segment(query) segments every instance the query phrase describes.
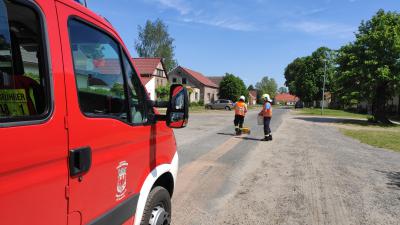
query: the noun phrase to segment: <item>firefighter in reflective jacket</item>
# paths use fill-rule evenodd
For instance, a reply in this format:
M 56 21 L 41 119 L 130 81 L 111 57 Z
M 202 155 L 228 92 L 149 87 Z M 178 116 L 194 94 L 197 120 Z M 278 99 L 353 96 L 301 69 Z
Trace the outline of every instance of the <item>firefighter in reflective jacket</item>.
M 236 102 L 234 106 L 235 112 L 235 116 L 234 123 L 235 127 L 236 135 L 241 135 L 244 121 L 245 115 L 247 112 L 247 106 L 245 102 L 245 97 L 243 96 L 241 96 L 238 102 Z
M 270 123 L 272 116 L 272 101 L 269 95 L 267 94 L 265 94 L 262 96 L 264 100 L 263 108 L 259 114 L 261 116 L 263 116 L 264 122 L 264 136 L 265 134 L 263 141 L 272 141 L 272 136 L 270 127 Z

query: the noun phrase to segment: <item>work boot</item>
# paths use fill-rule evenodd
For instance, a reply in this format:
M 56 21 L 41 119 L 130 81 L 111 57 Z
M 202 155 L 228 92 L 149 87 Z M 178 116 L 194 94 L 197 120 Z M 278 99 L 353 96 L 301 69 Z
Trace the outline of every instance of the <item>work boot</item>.
M 274 139 L 272 139 L 272 135 L 269 135 L 268 137 L 270 142 L 271 141 Z
M 239 128 L 236 128 L 235 131 L 236 135 L 241 135 L 241 132 Z

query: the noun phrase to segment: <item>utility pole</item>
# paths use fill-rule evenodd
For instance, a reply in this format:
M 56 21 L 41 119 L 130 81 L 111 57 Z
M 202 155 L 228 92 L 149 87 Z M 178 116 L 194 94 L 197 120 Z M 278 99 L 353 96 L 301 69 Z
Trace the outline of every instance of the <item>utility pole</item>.
M 323 115 L 324 108 L 325 98 L 325 90 L 326 76 L 327 64 L 326 66 L 327 60 L 328 59 L 324 59 L 324 74 L 323 87 L 322 100 L 321 115 Z

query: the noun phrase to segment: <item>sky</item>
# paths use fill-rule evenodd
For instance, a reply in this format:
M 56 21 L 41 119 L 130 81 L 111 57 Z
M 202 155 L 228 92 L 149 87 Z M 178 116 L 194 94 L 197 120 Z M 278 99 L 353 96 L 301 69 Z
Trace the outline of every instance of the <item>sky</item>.
M 170 35 L 174 39 L 175 55 L 179 65 L 198 71 L 207 76 L 221 76 L 227 73 L 231 73 L 242 78 L 247 85 L 255 84 L 265 76 L 273 77 L 280 87 L 284 85 L 284 68 L 296 58 L 308 55 L 319 47 L 324 46 L 335 49 L 354 40 L 356 31 L 362 20 L 368 20 L 380 9 L 400 12 L 400 0 L 211 0 L 115 0 L 111 1 L 87 0 L 88 7 L 109 20 L 121 36 L 133 57 L 138 57 L 134 47 L 138 34 L 138 25 L 143 26 L 147 20 L 161 19 L 167 24 Z

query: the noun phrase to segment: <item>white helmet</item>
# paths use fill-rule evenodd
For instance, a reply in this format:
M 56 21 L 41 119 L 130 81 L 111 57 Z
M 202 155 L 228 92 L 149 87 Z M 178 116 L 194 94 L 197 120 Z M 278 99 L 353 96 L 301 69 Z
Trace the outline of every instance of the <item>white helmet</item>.
M 240 96 L 240 98 L 239 99 L 243 101 L 245 101 L 245 96 Z
M 270 97 L 269 94 L 263 94 L 262 98 L 270 102 L 272 102 Z

